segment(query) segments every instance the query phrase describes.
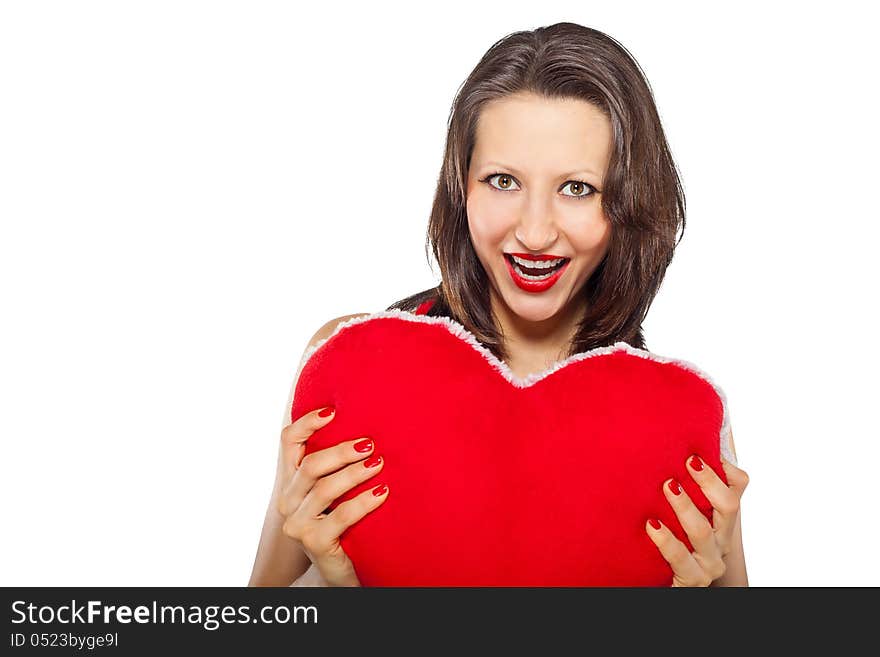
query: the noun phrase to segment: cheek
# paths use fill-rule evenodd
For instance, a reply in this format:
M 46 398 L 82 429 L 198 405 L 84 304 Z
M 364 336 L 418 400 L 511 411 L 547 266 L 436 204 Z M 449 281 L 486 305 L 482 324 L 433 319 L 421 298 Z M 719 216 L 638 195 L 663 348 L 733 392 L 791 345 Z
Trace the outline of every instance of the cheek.
M 498 246 L 512 228 L 513 224 L 508 214 L 503 209 L 499 210 L 498 205 L 488 202 L 477 192 L 469 196 L 466 205 L 469 229 L 475 246 L 480 253 Z
M 589 215 L 586 219 L 581 214 L 576 222 L 571 222 L 566 227 L 566 234 L 570 237 L 574 250 L 581 255 L 594 254 L 601 258 L 607 250 L 610 240 L 612 228 L 611 224 L 601 211 L 597 210 Z

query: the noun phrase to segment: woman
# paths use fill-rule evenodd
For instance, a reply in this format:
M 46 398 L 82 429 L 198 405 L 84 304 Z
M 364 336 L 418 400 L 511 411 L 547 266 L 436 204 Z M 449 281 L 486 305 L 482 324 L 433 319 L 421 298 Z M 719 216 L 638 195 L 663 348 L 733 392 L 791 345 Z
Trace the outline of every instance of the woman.
M 428 239 L 441 270 L 441 285 L 389 306 L 456 320 L 522 379 L 574 354 L 620 341 L 645 350 L 641 324 L 659 288 L 685 222 L 685 200 L 648 83 L 631 55 L 609 35 L 576 24 L 561 23 L 531 31 L 513 33 L 492 46 L 462 86 L 452 109 L 443 164 L 430 219 Z M 379 507 L 391 492 L 383 482 L 324 514 L 329 504 L 345 492 L 382 472 L 383 461 L 368 438 L 355 439 L 303 457 L 305 440 L 334 417 L 331 409 L 314 409 L 283 429 L 275 486 L 249 585 L 359 585 L 357 575 L 338 539 L 345 529 Z M 728 485 L 697 458 L 688 460 L 687 469 L 714 508 L 712 525 L 671 478 L 662 488 L 694 547 L 693 553 L 658 521 L 649 518 L 644 529 L 673 570 L 673 586 L 748 586 L 742 546 L 739 501 L 749 479 L 744 471 L 723 459 Z M 332 334 L 338 323 L 360 315 L 348 315 L 328 321 L 310 340 L 306 353 Z

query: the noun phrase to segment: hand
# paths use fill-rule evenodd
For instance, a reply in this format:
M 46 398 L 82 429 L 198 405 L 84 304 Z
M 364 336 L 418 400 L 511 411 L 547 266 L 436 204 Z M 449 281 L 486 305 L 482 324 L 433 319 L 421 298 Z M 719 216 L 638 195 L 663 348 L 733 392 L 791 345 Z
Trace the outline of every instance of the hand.
M 289 586 L 292 587 L 327 587 L 329 585 L 320 573 L 313 562 L 306 571 Z
M 279 473 L 275 483 L 281 487 L 278 499 L 278 510 L 285 518 L 282 532 L 299 543 L 328 586 L 361 586 L 352 563 L 340 544 L 339 538 L 345 530 L 384 502 L 388 493 L 387 485 L 375 487 L 339 504 L 336 508 L 328 512 L 328 506 L 347 491 L 381 471 L 385 461 L 379 456 L 371 457 L 374 447 L 373 439 L 361 438 L 345 442 L 304 456 L 306 442 L 313 433 L 330 422 L 335 413 L 323 418 L 314 410 L 302 416 L 282 430 Z
M 709 586 L 713 581 L 723 576 L 726 570 L 724 559 L 731 550 L 732 537 L 742 495 L 749 481 L 747 473 L 722 458 L 722 465 L 729 485 L 725 484 L 718 475 L 697 456 L 693 455 L 686 463 L 687 469 L 713 507 L 713 519 L 712 524 L 696 506 L 681 486 L 673 478 L 664 482 L 663 490 L 690 542 L 694 548 L 693 552 L 657 519 L 650 519 L 646 525 L 646 531 L 674 571 L 673 587 Z

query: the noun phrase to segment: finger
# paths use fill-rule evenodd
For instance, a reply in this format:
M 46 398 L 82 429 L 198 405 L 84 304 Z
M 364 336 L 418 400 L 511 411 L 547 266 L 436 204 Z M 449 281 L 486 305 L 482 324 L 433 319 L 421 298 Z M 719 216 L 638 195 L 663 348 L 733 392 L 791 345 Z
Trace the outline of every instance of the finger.
M 347 529 L 383 503 L 388 497 L 389 487 L 385 484 L 381 484 L 359 494 L 355 497 L 340 504 L 321 522 L 319 531 L 324 533 L 325 541 L 337 538 Z
M 336 445 L 311 453 L 303 457 L 301 462 L 289 482 L 288 489 L 285 494 L 302 500 L 309 492 L 319 479 L 339 470 L 347 465 L 364 459 L 373 453 L 375 446 L 374 441 L 368 437 L 360 437 L 353 440 L 341 442 Z
M 646 530 L 649 536 L 673 570 L 673 586 L 708 586 L 712 581 L 687 548 L 684 543 L 677 539 L 670 529 L 656 519 L 651 519 L 646 524 Z
M 701 562 L 713 563 L 721 559 L 721 551 L 716 541 L 715 532 L 705 515 L 699 510 L 678 482 L 674 479 L 668 479 L 663 486 L 664 494 L 675 512 L 695 551 L 699 555 Z
M 727 485 L 698 455 L 694 454 L 686 461 L 686 467 L 692 478 L 700 487 L 703 493 L 712 505 L 713 509 L 713 525 L 717 534 L 724 537 L 725 544 L 729 541 L 739 508 L 739 495 L 737 490 Z
M 362 437 L 349 441 L 345 441 L 331 447 L 311 453 L 305 456 L 293 475 L 288 481 L 281 497 L 288 512 L 293 512 L 301 505 L 308 494 L 320 479 L 343 468 L 351 463 L 360 462 L 371 456 L 375 448 L 375 443 L 371 438 Z
M 330 422 L 335 416 L 335 409 L 331 407 L 325 407 L 320 409 L 316 409 L 303 415 L 282 430 L 281 438 L 280 456 L 285 473 L 291 474 L 299 464 L 305 451 L 305 442 L 318 430 Z
M 351 464 L 333 473 L 320 478 L 306 494 L 300 506 L 300 512 L 305 519 L 317 518 L 338 498 L 362 482 L 374 476 L 383 469 L 384 459 L 379 455 L 373 455 L 368 458 Z
M 749 476 L 745 471 L 730 463 L 722 457 L 721 462 L 727 478 L 729 486 L 737 492 L 737 496 L 741 497 L 749 482 Z

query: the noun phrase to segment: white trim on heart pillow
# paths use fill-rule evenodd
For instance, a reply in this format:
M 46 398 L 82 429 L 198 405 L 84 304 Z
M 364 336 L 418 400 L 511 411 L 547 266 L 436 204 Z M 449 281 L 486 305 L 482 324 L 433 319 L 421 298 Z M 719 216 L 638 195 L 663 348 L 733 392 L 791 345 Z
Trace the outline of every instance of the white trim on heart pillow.
M 547 369 L 537 373 L 533 373 L 524 378 L 517 377 L 504 362 L 500 360 L 477 340 L 475 336 L 459 323 L 447 317 L 432 317 L 425 315 L 417 315 L 408 310 L 392 309 L 354 318 L 338 323 L 331 335 L 309 347 L 304 354 L 300 363 L 300 371 L 312 355 L 325 343 L 347 327 L 381 318 L 395 318 L 407 321 L 442 325 L 453 335 L 465 342 L 482 355 L 492 367 L 504 377 L 514 387 L 523 388 L 528 387 L 557 371 L 575 362 L 589 358 L 621 351 L 657 362 L 676 365 L 695 374 L 712 385 L 722 402 L 723 412 L 723 419 L 720 431 L 720 452 L 722 457 L 732 464 L 738 465 L 730 445 L 731 429 L 727 398 L 720 386 L 716 384 L 710 376 L 688 361 L 660 356 L 651 352 L 633 347 L 625 342 L 619 341 L 610 346 L 594 348 L 571 356 L 555 363 Z M 289 423 L 293 391 L 289 400 L 286 409 L 285 424 Z

